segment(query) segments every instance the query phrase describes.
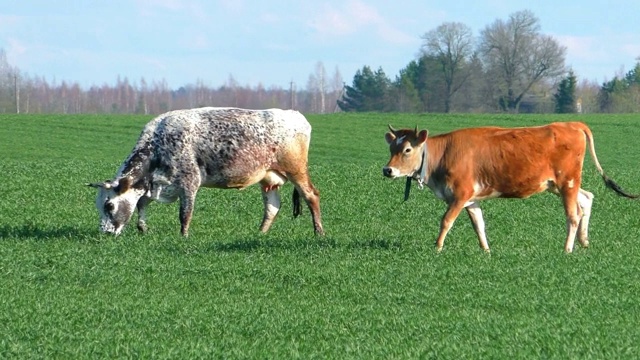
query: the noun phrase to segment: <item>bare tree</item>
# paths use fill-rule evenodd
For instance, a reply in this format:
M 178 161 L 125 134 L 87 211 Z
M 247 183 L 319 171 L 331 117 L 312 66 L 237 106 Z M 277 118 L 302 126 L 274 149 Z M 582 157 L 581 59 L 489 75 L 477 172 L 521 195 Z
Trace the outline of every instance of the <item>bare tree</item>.
M 337 101 L 342 97 L 342 93 L 344 88 L 344 81 L 338 67 L 336 66 L 333 76 L 331 79 L 331 93 L 332 95 L 329 101 L 329 104 L 333 104 L 333 112 L 336 112 L 339 108 Z
M 431 55 L 439 60 L 444 78 L 445 86 L 444 102 L 445 100 L 445 112 L 450 112 L 452 97 L 466 81 L 471 73 L 467 67 L 467 63 L 473 52 L 473 41 L 472 30 L 463 23 L 449 22 L 441 25 L 435 29 L 428 32 L 421 37 L 424 41 L 422 49 L 424 55 Z
M 309 76 L 307 83 L 307 89 L 312 95 L 312 103 L 311 105 L 313 109 L 318 109 L 314 112 L 325 113 L 326 106 L 325 105 L 326 101 L 327 89 L 328 84 L 326 71 L 324 66 L 322 62 L 318 61 L 315 67 L 315 72 Z
M 19 77 L 17 73 L 15 73 L 14 76 L 14 83 L 15 99 L 16 113 L 20 114 L 20 87 L 18 77 Z
M 529 9 L 511 14 L 507 21 L 497 20 L 481 32 L 479 48 L 489 71 L 498 75 L 498 79 L 492 79 L 492 81 L 498 80 L 498 103 L 502 110 L 507 111 L 518 112 L 521 101 L 533 85 L 547 79 L 554 79 L 566 73 L 564 64 L 566 49 L 550 36 L 539 34 L 539 19 Z
M 149 91 L 147 83 L 143 76 L 142 78 L 141 76 L 140 85 L 140 94 L 138 102 L 139 106 L 138 105 L 137 113 L 141 113 L 148 116 L 149 112 L 148 100 L 147 98 Z
M 310 95 L 308 103 L 308 107 L 310 108 L 311 112 L 319 113 L 318 99 L 319 91 L 318 92 L 319 85 L 319 81 L 315 74 L 310 74 L 307 81 L 306 87 L 307 91 Z

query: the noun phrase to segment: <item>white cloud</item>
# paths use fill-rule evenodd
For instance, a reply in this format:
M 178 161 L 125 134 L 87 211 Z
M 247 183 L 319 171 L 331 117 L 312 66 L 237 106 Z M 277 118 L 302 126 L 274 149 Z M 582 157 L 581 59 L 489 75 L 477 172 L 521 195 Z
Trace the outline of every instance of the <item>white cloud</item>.
M 567 53 L 566 62 L 567 66 L 574 69 L 578 75 L 586 79 L 600 81 L 605 81 L 615 76 L 620 76 L 635 64 L 634 60 L 640 55 L 640 46 L 635 37 L 622 34 L 606 34 L 587 36 L 554 35 L 554 38 L 558 40 L 561 44 L 567 47 Z
M 307 24 L 322 37 L 343 36 L 354 32 L 354 27 L 352 22 L 348 20 L 344 13 L 329 6 L 325 6 L 325 9 Z
M 9 38 L 8 41 L 7 56 L 10 58 L 18 58 L 27 52 L 27 46 L 20 41 L 16 39 L 12 38 Z
M 588 59 L 592 60 L 597 59 L 603 60 L 609 57 L 606 50 L 602 46 L 602 39 L 592 36 L 583 36 L 561 35 L 559 36 L 554 36 L 560 44 L 566 46 L 568 55 L 574 58 L 587 60 Z
M 263 23 L 272 24 L 276 24 L 281 21 L 282 21 L 280 17 L 277 15 L 273 13 L 264 13 L 260 15 L 260 18 Z
M 359 0 L 351 0 L 345 4 L 342 8 L 336 8 L 327 4 L 308 25 L 322 38 L 330 38 L 338 36 L 347 36 L 362 32 L 374 30 L 375 34 L 388 43 L 401 44 L 409 43 L 415 40 L 413 36 L 408 35 L 397 28 L 380 14 L 377 9 Z
M 273 42 L 267 42 L 262 44 L 263 49 L 273 51 L 291 51 L 291 46 L 286 44 L 279 43 Z
M 347 11 L 350 16 L 355 20 L 356 24 L 380 24 L 384 23 L 383 17 L 381 17 L 376 9 L 358 0 L 353 0 L 347 3 Z
M 184 1 L 178 0 L 137 0 L 138 5 L 144 8 L 150 8 L 157 9 L 159 8 L 169 10 L 182 10 Z
M 185 44 L 186 47 L 193 50 L 202 50 L 207 49 L 210 47 L 210 43 L 208 39 L 205 35 L 201 34 L 194 34 L 194 35 L 186 37 Z
M 640 43 L 636 42 L 637 43 L 628 43 L 622 44 L 621 48 L 622 52 L 630 57 L 630 58 L 639 60 L 640 62 Z
M 228 10 L 229 11 L 238 13 L 244 10 L 245 6 L 245 5 L 244 1 L 240 0 L 217 0 L 216 2 L 222 7 Z
M 184 13 L 190 17 L 202 20 L 207 18 L 207 14 L 199 1 L 195 0 L 137 0 L 137 4 L 140 14 L 144 16 L 156 16 L 160 14 L 181 12 Z
M 10 30 L 16 26 L 20 25 L 20 24 L 23 20 L 23 18 L 19 16 L 15 15 L 4 15 L 0 14 L 0 32 L 4 32 L 6 30 Z

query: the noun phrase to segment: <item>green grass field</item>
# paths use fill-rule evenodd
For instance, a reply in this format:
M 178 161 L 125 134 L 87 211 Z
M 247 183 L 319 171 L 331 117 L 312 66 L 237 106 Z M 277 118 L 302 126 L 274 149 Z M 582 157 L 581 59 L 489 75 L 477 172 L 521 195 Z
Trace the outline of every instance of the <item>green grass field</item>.
M 445 205 L 430 192 L 413 190 L 409 201 L 403 202 L 404 181 L 384 180 L 380 170 L 389 158 L 384 136 L 386 126 L 427 128 L 434 134 L 468 126 L 493 125 L 511 126 L 534 125 L 577 118 L 586 121 L 594 131 L 599 159 L 606 172 L 629 192 L 640 193 L 640 115 L 598 115 L 571 117 L 552 115 L 458 115 L 338 114 L 308 116 L 314 128 L 310 156 L 312 178 L 319 189 L 326 237 L 314 237 L 308 208 L 296 219 L 291 218 L 291 184 L 284 185 L 282 211 L 268 235 L 258 233 L 263 208 L 258 186 L 243 191 L 204 189 L 199 193 L 189 239 L 179 237 L 178 204 L 151 204 L 148 214 L 149 234 L 139 235 L 132 224 L 117 238 L 99 234 L 94 190 L 83 184 L 111 178 L 134 145 L 142 126 L 152 117 L 92 115 L 1 115 L 0 125 L 0 358 L 305 358 L 443 358 L 519 358 L 600 359 L 633 358 L 640 354 L 640 216 L 640 202 L 621 198 L 605 188 L 589 158 L 585 161 L 583 187 L 596 194 L 591 225 L 591 247 L 564 254 L 565 221 L 560 199 L 547 193 L 524 200 L 490 200 L 482 203 L 492 255 L 481 252 L 467 215 L 460 216 L 446 240 L 444 252 L 437 254 L 433 246 Z

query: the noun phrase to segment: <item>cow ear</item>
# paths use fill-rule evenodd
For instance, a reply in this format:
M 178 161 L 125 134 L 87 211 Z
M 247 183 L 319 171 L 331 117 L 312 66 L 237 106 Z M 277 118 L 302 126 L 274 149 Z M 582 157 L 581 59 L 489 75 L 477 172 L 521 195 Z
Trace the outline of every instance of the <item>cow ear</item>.
M 121 179 L 120 179 L 118 183 L 118 185 L 115 189 L 116 193 L 120 194 L 124 193 L 129 190 L 132 184 L 131 185 L 131 180 L 129 177 L 125 177 Z
M 396 135 L 392 132 L 387 132 L 385 135 L 385 139 L 388 144 L 391 144 L 396 139 Z
M 423 130 L 418 133 L 418 143 L 421 143 L 426 142 L 426 141 L 428 137 L 428 130 Z

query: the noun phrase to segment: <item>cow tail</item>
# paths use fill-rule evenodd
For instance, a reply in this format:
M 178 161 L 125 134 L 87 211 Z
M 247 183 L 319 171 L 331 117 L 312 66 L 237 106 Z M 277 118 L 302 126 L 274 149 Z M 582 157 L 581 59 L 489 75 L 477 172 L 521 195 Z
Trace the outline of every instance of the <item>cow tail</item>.
M 300 215 L 301 214 L 301 210 L 300 195 L 298 189 L 294 187 L 293 194 L 292 193 L 293 211 L 293 216 L 296 217 Z
M 594 139 L 592 133 L 589 128 L 585 125 L 583 131 L 586 137 L 589 150 L 592 159 L 605 184 L 606 187 L 612 190 L 619 195 L 625 197 L 633 199 L 639 198 L 640 196 L 635 194 L 631 194 L 622 189 L 616 182 L 605 174 L 603 169 L 600 164 L 596 155 L 595 148 Z

